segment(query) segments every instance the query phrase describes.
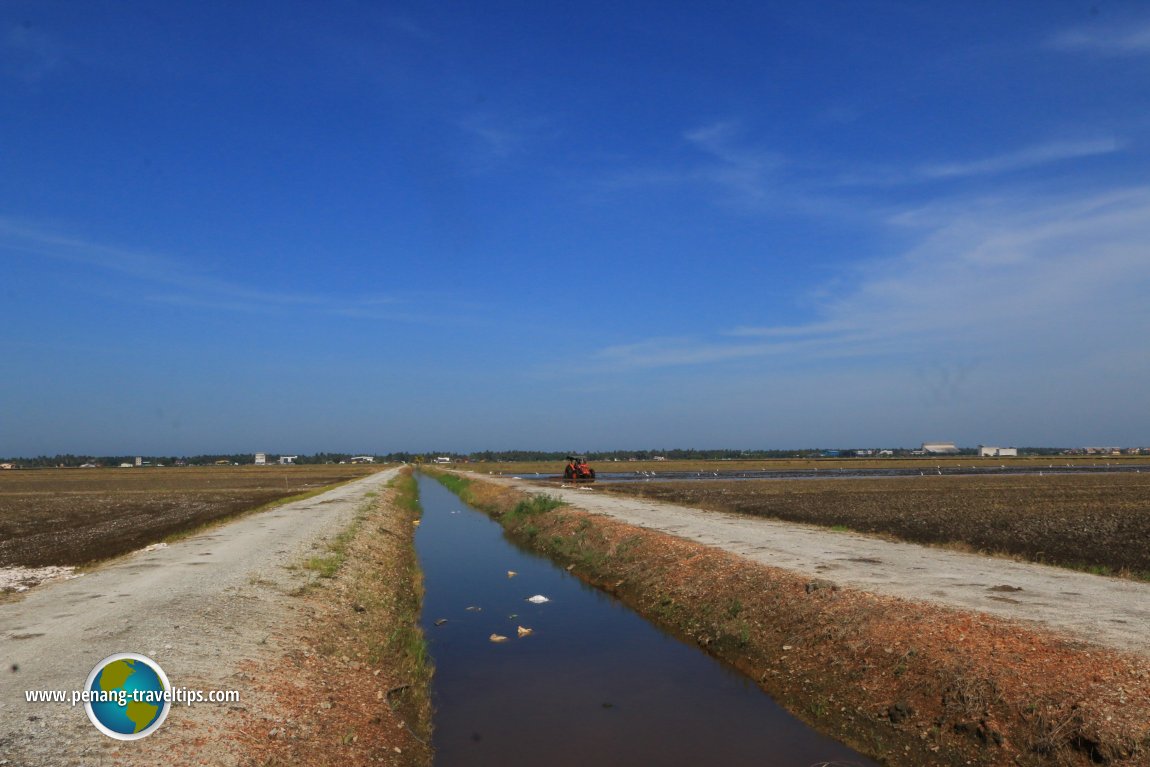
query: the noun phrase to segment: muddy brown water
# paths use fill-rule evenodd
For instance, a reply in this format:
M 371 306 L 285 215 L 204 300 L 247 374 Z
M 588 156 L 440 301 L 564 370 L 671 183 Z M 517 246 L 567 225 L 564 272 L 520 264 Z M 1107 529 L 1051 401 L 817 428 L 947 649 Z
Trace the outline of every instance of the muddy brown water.
M 546 559 L 513 545 L 496 522 L 465 504 L 435 480 L 418 477 L 424 517 L 415 537 L 425 585 L 423 624 L 435 669 L 433 687 L 436 766 L 601 765 L 770 765 L 774 767 L 808 767 L 825 764 L 873 767 L 875 763 L 795 719 L 745 677 L 697 649 L 663 632 L 613 598 L 590 587 Z M 550 600 L 538 605 L 527 600 L 537 594 Z M 503 642 L 491 642 L 492 634 L 508 638 Z M 520 638 L 519 626 L 533 632 Z

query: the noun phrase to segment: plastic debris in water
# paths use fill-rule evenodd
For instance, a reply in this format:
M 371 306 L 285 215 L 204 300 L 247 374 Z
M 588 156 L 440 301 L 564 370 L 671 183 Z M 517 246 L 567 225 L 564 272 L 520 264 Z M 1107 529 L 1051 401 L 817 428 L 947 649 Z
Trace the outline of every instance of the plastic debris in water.
M 508 637 L 494 633 L 489 636 L 489 641 L 496 643 L 500 643 L 508 641 Z
M 468 611 L 473 611 L 477 612 L 482 610 L 482 608 L 477 606 L 469 606 L 465 608 Z
M 533 633 L 533 629 L 521 626 L 517 626 L 517 632 L 519 637 L 525 637 L 530 635 Z
M 507 573 L 507 578 L 511 578 L 515 577 L 518 573 L 517 572 L 512 570 L 508 570 Z
M 526 599 L 528 601 L 537 604 L 545 603 L 550 601 L 548 598 L 542 595 L 535 595 Z
M 447 623 L 449 621 L 445 618 L 439 618 L 434 621 L 434 625 L 437 626 L 441 626 Z

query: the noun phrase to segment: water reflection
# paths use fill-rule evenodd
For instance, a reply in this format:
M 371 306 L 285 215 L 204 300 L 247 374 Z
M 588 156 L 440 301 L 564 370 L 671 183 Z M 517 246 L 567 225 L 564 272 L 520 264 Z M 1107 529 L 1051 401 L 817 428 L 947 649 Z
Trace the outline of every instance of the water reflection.
M 463 505 L 458 498 L 433 480 L 418 477 L 425 516 L 415 538 L 425 577 L 424 625 L 436 669 L 434 684 L 436 765 L 522 765 L 766 765 L 804 767 L 833 759 L 843 764 L 874 765 L 842 745 L 813 731 L 781 709 L 752 683 L 695 648 L 659 631 L 627 608 L 546 560 L 510 545 L 495 522 Z M 526 599 L 540 593 L 551 601 L 535 605 Z M 518 637 L 518 626 L 533 629 L 531 636 Z M 490 642 L 492 633 L 508 637 L 505 643 Z

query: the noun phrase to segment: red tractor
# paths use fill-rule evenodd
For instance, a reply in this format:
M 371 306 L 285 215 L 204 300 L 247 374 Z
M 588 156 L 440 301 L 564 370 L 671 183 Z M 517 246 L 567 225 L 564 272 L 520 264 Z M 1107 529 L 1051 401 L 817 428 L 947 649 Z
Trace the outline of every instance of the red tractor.
M 595 470 L 589 467 L 586 457 L 581 455 L 574 455 L 566 457 L 567 463 L 564 470 L 564 479 L 569 481 L 580 482 L 591 482 L 595 481 Z

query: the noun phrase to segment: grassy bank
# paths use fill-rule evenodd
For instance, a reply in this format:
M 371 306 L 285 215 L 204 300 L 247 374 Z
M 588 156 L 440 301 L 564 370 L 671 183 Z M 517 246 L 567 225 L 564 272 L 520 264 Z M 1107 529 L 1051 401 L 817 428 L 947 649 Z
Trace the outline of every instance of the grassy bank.
M 263 690 L 272 700 L 261 713 L 250 712 L 245 727 L 245 763 L 262 767 L 303 764 L 325 767 L 387 764 L 402 767 L 430 765 L 431 712 L 429 686 L 432 671 L 419 621 L 422 599 L 422 579 L 413 543 L 413 532 L 421 514 L 415 480 L 409 470 L 398 475 L 381 495 L 367 498 L 352 524 L 323 550 L 308 558 L 302 566 L 316 575 L 309 586 L 296 594 L 302 608 L 312 613 L 305 631 L 292 652 L 256 671 Z
M 1127 766 L 1147 764 L 1150 748 L 1150 661 L 1081 645 L 1039 631 L 982 615 L 840 589 L 834 584 L 759 565 L 715 549 L 588 514 L 489 483 L 439 473 L 440 479 L 470 504 L 491 514 L 519 541 L 570 567 L 576 575 L 614 594 L 643 615 L 740 669 L 790 710 L 814 726 L 891 765 L 1084 765 L 1102 763 Z

